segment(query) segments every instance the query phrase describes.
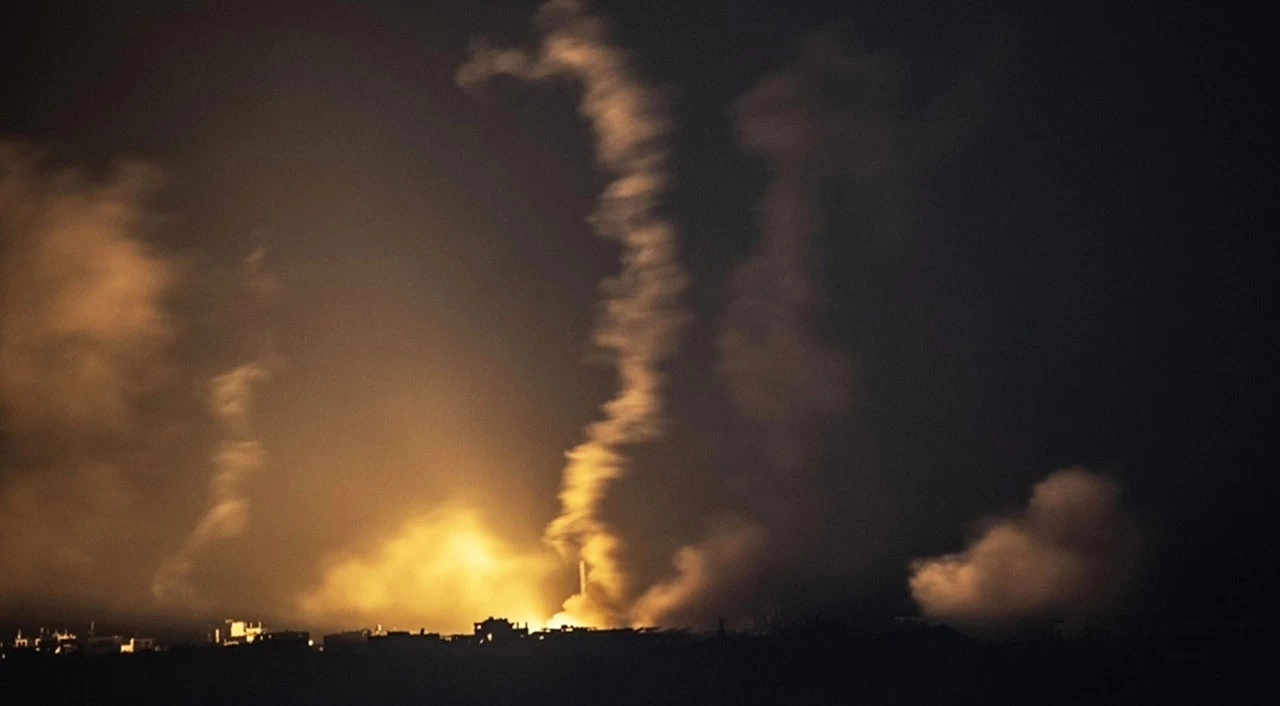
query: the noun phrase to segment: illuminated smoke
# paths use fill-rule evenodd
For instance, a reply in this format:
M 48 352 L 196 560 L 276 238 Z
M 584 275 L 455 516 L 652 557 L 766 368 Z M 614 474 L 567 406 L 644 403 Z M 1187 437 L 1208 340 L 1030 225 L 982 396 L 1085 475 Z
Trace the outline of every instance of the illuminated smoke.
M 541 7 L 535 24 L 545 33 L 537 55 L 515 50 L 499 50 L 480 43 L 473 45 L 471 59 L 457 71 L 457 81 L 469 87 L 503 74 L 534 82 L 565 75 L 580 81 L 583 91 L 580 113 L 589 121 L 595 134 L 597 160 L 617 177 L 605 190 L 590 223 L 600 235 L 619 241 L 623 248 L 621 274 L 604 282 L 602 316 L 593 340 L 615 354 L 620 391 L 603 406 L 604 418 L 586 427 L 586 441 L 568 452 L 561 494 L 562 512 L 548 525 L 545 536 L 565 558 L 586 561 L 586 592 L 572 596 L 554 621 L 606 625 L 625 622 L 624 605 L 629 586 L 618 556 L 622 542 L 598 513 L 609 484 L 625 472 L 624 446 L 654 438 L 659 432 L 663 377 L 657 365 L 674 351 L 678 332 L 686 317 L 676 301 L 687 281 L 677 261 L 675 228 L 655 213 L 658 199 L 667 182 L 665 139 L 670 127 L 658 94 L 636 76 L 625 53 L 609 43 L 604 22 L 584 13 L 579 3 L 554 0 Z
M 244 531 L 249 521 L 249 503 L 243 486 L 246 478 L 265 463 L 266 456 L 261 444 L 253 435 L 249 419 L 255 386 L 269 378 L 270 374 L 259 362 L 242 365 L 209 381 L 210 411 L 223 425 L 224 437 L 212 459 L 215 470 L 211 485 L 211 507 L 199 521 L 179 551 L 164 561 L 153 579 L 152 592 L 160 601 L 176 601 L 195 606 L 201 605 L 201 600 L 190 584 L 189 577 L 199 552 L 211 542 L 236 536 Z
M 1054 472 L 1034 486 L 1028 508 L 1017 515 L 988 521 L 980 535 L 962 552 L 914 561 L 909 585 L 914 598 L 924 615 L 966 626 L 1004 626 L 1030 619 L 1087 619 L 1112 606 L 1125 593 L 1135 578 L 1143 538 L 1138 525 L 1121 506 L 1119 484 L 1078 466 Z
M 670 580 L 653 585 L 637 599 L 631 610 L 631 624 L 642 626 L 681 624 L 687 620 L 696 622 L 712 608 L 706 602 L 717 597 L 715 593 L 723 584 L 747 578 L 743 573 L 754 564 L 765 543 L 765 533 L 761 528 L 740 523 L 734 523 L 719 527 L 709 538 L 698 544 L 684 547 L 677 551 L 673 560 L 676 576 Z
M 77 170 L 47 168 L 38 154 L 17 144 L 0 142 L 0 317 L 0 405 L 6 430 L 21 432 L 44 427 L 121 429 L 129 425 L 132 402 L 157 379 L 160 353 L 173 337 L 172 327 L 162 305 L 177 276 L 175 266 L 155 255 L 137 235 L 146 228 L 149 219 L 140 201 L 160 183 L 156 169 L 140 164 L 118 163 L 108 179 L 96 183 Z
M 161 183 L 158 169 L 137 163 L 116 163 L 103 179 L 77 169 L 52 167 L 43 154 L 17 143 L 0 141 L 0 435 L 14 465 L 0 470 L 0 598 L 23 596 L 45 600 L 92 595 L 117 600 L 129 594 L 134 581 L 112 570 L 133 557 L 140 521 L 134 489 L 141 464 L 134 458 L 143 444 L 139 407 L 161 384 L 169 372 L 168 347 L 175 334 L 165 303 L 180 277 L 177 265 L 154 252 L 142 238 L 155 221 L 143 201 Z
M 473 510 L 452 505 L 406 523 L 398 532 L 366 554 L 339 554 L 329 557 L 319 585 L 302 595 L 297 604 L 301 617 L 312 623 L 343 627 L 345 621 L 385 622 L 394 616 L 402 628 L 429 626 L 436 631 L 468 632 L 476 616 L 498 615 L 539 628 L 547 606 L 542 599 L 542 586 L 557 564 L 550 552 L 523 555 L 515 552 L 487 529 Z

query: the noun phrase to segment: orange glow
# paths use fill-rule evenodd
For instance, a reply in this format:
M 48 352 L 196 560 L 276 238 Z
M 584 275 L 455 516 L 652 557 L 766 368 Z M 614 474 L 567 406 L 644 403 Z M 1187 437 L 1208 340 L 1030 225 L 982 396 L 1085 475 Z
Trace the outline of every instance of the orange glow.
M 469 632 L 475 620 L 491 615 L 505 617 L 538 630 L 545 626 L 544 617 L 550 612 L 543 585 L 559 565 L 551 552 L 522 553 L 510 547 L 483 524 L 475 512 L 466 508 L 452 507 L 409 521 L 369 553 L 332 556 L 317 588 L 302 595 L 297 602 L 301 613 L 309 621 L 337 625 L 360 625 L 382 623 L 404 627 L 423 627 L 446 633 Z

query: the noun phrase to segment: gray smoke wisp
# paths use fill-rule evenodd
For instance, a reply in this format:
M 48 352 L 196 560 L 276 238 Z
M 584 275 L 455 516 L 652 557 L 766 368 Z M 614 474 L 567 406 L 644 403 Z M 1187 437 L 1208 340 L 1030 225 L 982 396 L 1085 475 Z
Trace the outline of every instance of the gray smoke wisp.
M 819 243 L 824 234 L 823 195 L 837 182 L 850 190 L 846 195 L 859 211 L 856 236 L 890 247 L 909 237 L 927 175 L 983 123 L 1008 50 L 1009 40 L 988 40 L 971 68 L 923 109 L 913 112 L 905 106 L 907 67 L 901 59 L 880 52 L 849 52 L 827 34 L 819 33 L 810 38 L 794 65 L 767 76 L 738 100 L 732 111 L 741 148 L 767 161 L 771 177 L 760 206 L 760 237 L 756 251 L 732 271 L 727 281 L 728 299 L 719 337 L 720 370 L 743 414 L 765 430 L 776 467 L 793 470 L 807 463 L 808 431 L 819 418 L 847 413 L 858 397 L 855 360 L 822 340 L 818 325 L 826 311 Z
M 210 413 L 222 424 L 224 437 L 212 458 L 214 473 L 210 488 L 211 506 L 200 519 L 179 550 L 162 562 L 152 581 L 152 593 L 161 602 L 174 602 L 197 607 L 202 606 L 202 600 L 190 582 L 190 576 L 199 553 L 210 543 L 239 535 L 247 528 L 250 519 L 248 498 L 244 486 L 248 477 L 264 465 L 267 457 L 260 441 L 254 436 L 250 420 L 250 413 L 256 387 L 270 377 L 269 371 L 258 362 L 251 362 L 214 377 L 208 383 Z
M 729 299 L 719 339 L 720 368 L 743 414 L 763 427 L 776 464 L 787 469 L 804 463 L 803 442 L 797 437 L 816 415 L 847 412 L 852 400 L 852 359 L 822 342 L 812 325 L 821 314 L 823 302 L 816 242 L 822 229 L 821 184 L 832 166 L 829 160 L 840 118 L 822 96 L 815 72 L 826 67 L 848 72 L 847 61 L 831 51 L 805 65 L 769 76 L 737 101 L 734 112 L 739 141 L 744 149 L 767 160 L 772 177 L 761 204 L 761 236 L 757 251 L 731 272 L 728 282 Z
M 1054 472 L 1034 486 L 1028 508 L 1015 515 L 988 520 L 980 534 L 961 552 L 914 561 L 909 584 L 913 597 L 924 615 L 961 626 L 1004 627 L 1025 621 L 1057 619 L 1086 620 L 1097 617 L 1121 599 L 1137 577 L 1145 538 L 1139 524 L 1121 504 L 1121 487 L 1114 481 L 1079 466 Z
M 271 378 L 273 357 L 269 354 L 208 378 L 205 391 L 207 413 L 221 426 L 222 438 L 210 459 L 214 470 L 210 485 L 210 505 L 177 551 L 164 558 L 153 577 L 151 588 L 152 594 L 159 602 L 195 608 L 204 608 L 207 602 L 193 587 L 191 575 L 200 553 L 212 543 L 241 535 L 250 523 L 250 505 L 246 484 L 251 476 L 266 464 L 267 454 L 252 425 L 253 405 L 258 388 Z M 269 303 L 279 290 L 279 283 L 264 267 L 266 251 L 260 246 L 243 259 L 239 274 L 239 287 L 259 306 Z
M 471 58 L 457 71 L 457 83 L 469 88 L 503 74 L 534 83 L 562 75 L 577 80 L 583 91 L 579 112 L 593 127 L 598 162 L 614 175 L 590 221 L 597 233 L 622 244 L 622 273 L 603 282 L 602 314 L 593 341 L 614 355 L 619 385 L 617 395 L 603 406 L 604 418 L 587 426 L 583 443 L 568 452 L 562 487 L 560 514 L 547 526 L 545 537 L 567 561 L 586 561 L 586 591 L 570 598 L 555 621 L 609 625 L 624 622 L 629 580 L 620 562 L 621 540 L 599 513 L 609 485 L 623 475 L 626 465 L 624 446 L 655 438 L 659 434 L 664 377 L 658 365 L 674 352 L 680 328 L 687 318 L 677 301 L 687 281 L 678 261 L 675 228 L 657 213 L 658 201 L 668 182 L 666 138 L 671 125 L 658 94 L 637 75 L 625 53 L 610 42 L 604 22 L 586 13 L 579 2 L 553 0 L 540 8 L 535 22 L 543 33 L 540 49 L 535 54 L 474 43 Z

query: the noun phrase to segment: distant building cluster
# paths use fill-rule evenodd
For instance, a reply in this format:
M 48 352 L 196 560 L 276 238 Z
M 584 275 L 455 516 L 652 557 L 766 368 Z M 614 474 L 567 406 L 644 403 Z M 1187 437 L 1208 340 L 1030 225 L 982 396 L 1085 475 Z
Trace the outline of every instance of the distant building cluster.
M 176 646 L 185 648 L 204 647 L 244 648 L 256 651 L 316 651 L 337 654 L 367 653 L 384 656 L 424 654 L 435 650 L 467 648 L 508 648 L 539 645 L 556 646 L 588 645 L 594 649 L 602 646 L 628 644 L 660 634 L 670 637 L 681 633 L 662 633 L 652 628 L 600 629 L 577 627 L 531 631 L 527 625 L 492 616 L 474 623 L 471 634 L 443 635 L 421 629 L 415 632 L 377 627 L 326 634 L 318 645 L 307 631 L 269 629 L 261 622 L 231 619 L 209 630 L 203 643 L 170 645 L 151 637 L 108 635 L 95 635 L 91 626 L 87 636 L 79 636 L 67 630 L 48 631 L 42 628 L 33 636 L 19 630 L 9 646 L 0 643 L 0 657 L 25 654 L 76 655 L 97 656 L 165 651 Z
M 424 628 L 416 632 L 400 630 L 384 631 L 380 625 L 371 630 L 347 631 L 325 635 L 321 647 L 326 653 L 368 653 L 387 656 L 420 654 L 443 649 L 474 648 L 514 648 L 523 646 L 546 645 L 564 646 L 589 644 L 593 647 L 609 644 L 632 643 L 636 639 L 649 638 L 660 633 L 653 628 L 600 629 L 577 627 L 531 631 L 527 625 L 492 616 L 473 624 L 473 632 L 469 634 L 444 635 L 428 632 Z M 662 633 L 669 636 L 676 633 Z
M 91 623 L 89 631 L 83 637 L 66 629 L 58 630 L 49 630 L 42 627 L 34 634 L 25 634 L 19 629 L 10 645 L 0 644 L 0 658 L 6 658 L 12 653 L 39 653 L 55 655 L 82 655 L 96 656 L 112 654 L 131 654 L 155 651 L 161 648 L 156 638 L 133 636 L 126 638 L 120 635 L 96 635 Z

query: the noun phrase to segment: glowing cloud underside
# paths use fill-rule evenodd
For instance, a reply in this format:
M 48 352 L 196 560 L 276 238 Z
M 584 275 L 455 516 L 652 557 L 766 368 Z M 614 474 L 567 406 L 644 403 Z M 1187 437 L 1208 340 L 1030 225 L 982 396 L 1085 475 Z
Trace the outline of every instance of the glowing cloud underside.
M 561 512 L 546 528 L 545 538 L 566 558 L 586 561 L 585 590 L 569 598 L 552 622 L 597 625 L 625 624 L 631 586 L 620 560 L 621 540 L 599 514 L 609 484 L 624 474 L 626 462 L 622 447 L 658 436 L 664 379 L 657 365 L 672 354 L 685 317 L 676 300 L 687 282 L 677 260 L 675 228 L 655 213 L 657 201 L 668 180 L 665 141 L 670 124 L 656 92 L 637 77 L 625 53 L 610 44 L 602 21 L 583 13 L 579 3 L 554 0 L 541 7 L 535 24 L 545 33 L 537 55 L 474 44 L 471 58 L 457 73 L 458 83 L 469 88 L 502 74 L 534 82 L 565 75 L 578 81 L 584 92 L 579 112 L 590 122 L 596 139 L 597 160 L 617 177 L 606 189 L 591 222 L 598 234 L 621 242 L 623 272 L 603 283 L 602 316 L 593 340 L 614 353 L 620 390 L 603 408 L 604 418 L 587 426 L 585 441 L 568 452 L 561 493 Z

